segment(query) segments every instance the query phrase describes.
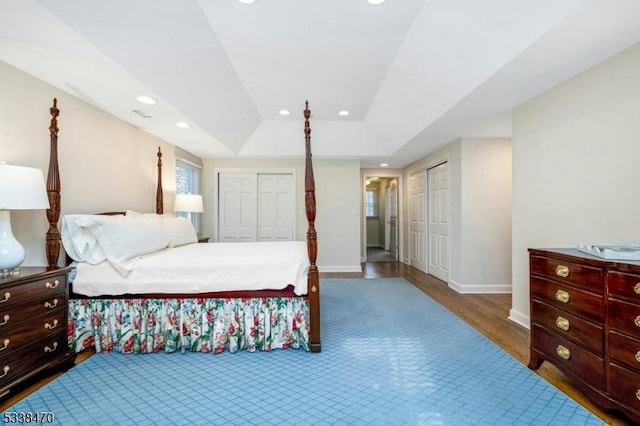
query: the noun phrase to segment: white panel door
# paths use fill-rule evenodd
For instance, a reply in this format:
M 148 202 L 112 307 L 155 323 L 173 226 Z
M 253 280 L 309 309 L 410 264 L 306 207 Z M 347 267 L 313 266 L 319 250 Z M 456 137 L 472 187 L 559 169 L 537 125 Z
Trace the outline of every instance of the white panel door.
M 425 197 L 425 177 L 426 173 L 424 171 L 410 176 L 410 233 L 409 238 L 410 260 L 410 264 L 423 272 L 427 272 L 425 253 L 426 245 L 426 217 L 425 212 L 426 208 Z
M 449 183 L 448 164 L 444 163 L 428 170 L 429 202 L 429 219 L 428 223 L 429 245 L 429 260 L 428 273 L 448 283 L 449 275 L 449 215 Z
M 258 174 L 258 241 L 288 241 L 293 240 L 294 202 L 294 183 L 292 174 Z
M 219 173 L 219 242 L 245 242 L 257 240 L 257 174 L 253 173 L 244 174 L 238 173 Z

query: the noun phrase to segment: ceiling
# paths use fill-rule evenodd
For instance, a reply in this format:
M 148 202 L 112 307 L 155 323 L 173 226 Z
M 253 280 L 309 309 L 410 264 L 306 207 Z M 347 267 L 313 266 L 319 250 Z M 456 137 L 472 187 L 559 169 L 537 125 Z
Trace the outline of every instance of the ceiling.
M 307 99 L 312 111 L 312 139 L 315 158 L 360 158 L 362 167 L 378 167 L 383 162 L 394 168 L 401 168 L 460 137 L 511 137 L 511 110 L 518 105 L 620 51 L 640 41 L 640 0 L 389 0 L 375 7 L 362 0 L 257 0 L 250 5 L 233 0 L 1 0 L 0 5 L 0 59 L 165 140 L 202 157 L 298 157 L 304 155 L 302 112 Z M 148 106 L 135 100 L 138 95 L 152 96 L 158 103 Z M 185 130 L 174 125 L 180 120 L 191 125 Z M 283 109 L 291 111 L 287 117 L 278 113 Z M 348 116 L 337 115 L 340 110 L 350 111 Z

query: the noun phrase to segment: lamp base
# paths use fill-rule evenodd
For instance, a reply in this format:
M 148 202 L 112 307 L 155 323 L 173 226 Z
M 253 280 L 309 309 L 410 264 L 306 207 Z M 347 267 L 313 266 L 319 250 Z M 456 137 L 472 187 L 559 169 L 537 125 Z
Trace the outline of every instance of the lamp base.
M 16 269 L 25 259 L 25 251 L 23 247 L 15 238 L 12 232 L 10 218 L 10 212 L 7 210 L 0 210 L 0 271 L 8 271 L 10 272 Z

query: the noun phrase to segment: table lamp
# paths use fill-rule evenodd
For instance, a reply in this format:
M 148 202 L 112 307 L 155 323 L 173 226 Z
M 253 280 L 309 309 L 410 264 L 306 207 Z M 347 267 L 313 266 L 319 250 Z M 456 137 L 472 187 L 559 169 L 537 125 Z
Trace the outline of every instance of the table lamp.
M 10 210 L 45 209 L 50 208 L 42 171 L 35 168 L 10 165 L 0 162 L 0 277 L 5 277 L 9 275 L 18 273 L 17 267 L 25 260 L 25 249 L 15 238 L 12 232 L 10 217 Z
M 187 212 L 189 215 L 189 221 L 192 222 L 191 217 L 191 213 L 199 213 L 203 212 L 203 203 L 202 196 L 197 194 L 177 194 L 174 205 L 174 211 L 179 212 Z

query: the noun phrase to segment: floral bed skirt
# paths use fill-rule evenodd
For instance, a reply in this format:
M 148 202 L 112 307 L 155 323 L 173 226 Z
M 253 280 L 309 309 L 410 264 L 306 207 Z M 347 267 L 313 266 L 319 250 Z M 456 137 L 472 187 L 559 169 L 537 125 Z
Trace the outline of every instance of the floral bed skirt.
M 274 349 L 299 348 L 309 351 L 309 308 L 307 298 L 291 298 L 183 299 L 73 299 L 69 301 L 69 345 L 77 352 L 93 348 L 98 352 L 116 351 L 126 353 L 176 352 L 194 351 L 218 353 L 225 351 L 235 352 L 239 350 L 256 351 L 268 351 Z

